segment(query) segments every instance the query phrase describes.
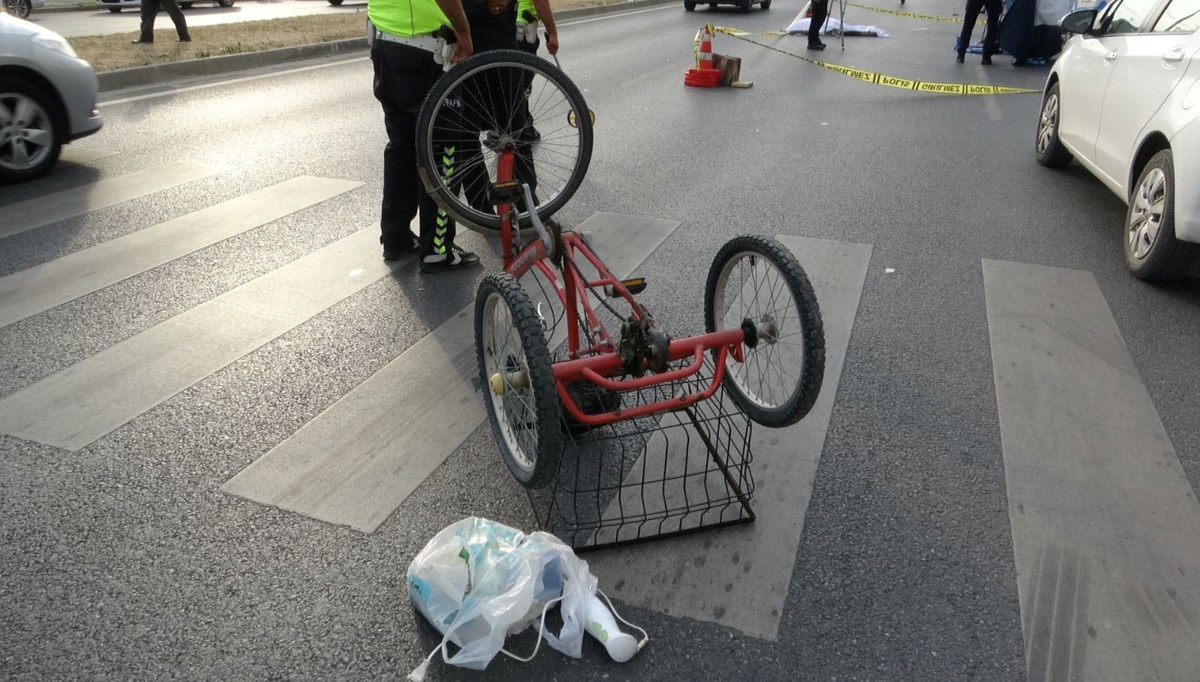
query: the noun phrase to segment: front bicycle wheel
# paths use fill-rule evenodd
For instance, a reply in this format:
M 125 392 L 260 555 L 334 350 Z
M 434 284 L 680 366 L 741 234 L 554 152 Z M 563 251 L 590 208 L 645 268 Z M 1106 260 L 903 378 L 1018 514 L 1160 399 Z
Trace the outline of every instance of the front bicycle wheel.
M 728 357 L 723 383 L 734 401 L 757 423 L 776 429 L 796 423 L 808 413 L 818 396 L 823 379 L 825 348 L 822 320 L 813 290 L 804 271 L 791 252 L 776 240 L 761 236 L 738 236 L 721 247 L 710 268 L 705 293 L 705 323 L 708 332 L 741 328 L 746 334 L 743 362 Z
M 475 307 L 475 325 L 477 360 L 489 421 L 503 458 L 510 471 L 522 485 L 531 488 L 541 488 L 556 477 L 562 446 L 560 427 L 560 407 L 548 351 L 537 310 L 515 278 L 505 273 L 498 273 L 484 278 L 478 289 Z
M 580 91 L 560 69 L 540 58 L 518 50 L 490 50 L 471 56 L 442 75 L 425 99 L 417 123 L 417 160 L 427 189 L 450 216 L 468 226 L 493 236 L 501 227 L 490 192 L 497 179 L 499 154 L 507 149 L 513 152 L 513 178 L 534 190 L 537 215 L 544 221 L 564 206 L 578 188 L 586 172 L 592 154 L 592 116 Z M 521 200 L 518 224 L 531 226 L 528 209 Z

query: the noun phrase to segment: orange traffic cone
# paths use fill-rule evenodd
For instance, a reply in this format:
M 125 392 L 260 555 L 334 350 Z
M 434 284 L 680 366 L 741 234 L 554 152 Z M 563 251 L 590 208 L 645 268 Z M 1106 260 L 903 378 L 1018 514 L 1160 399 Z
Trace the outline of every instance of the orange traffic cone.
M 684 85 L 699 87 L 715 87 L 720 81 L 720 72 L 714 67 L 712 52 L 712 29 L 711 24 L 706 24 L 697 34 L 696 67 L 688 70 L 685 74 Z

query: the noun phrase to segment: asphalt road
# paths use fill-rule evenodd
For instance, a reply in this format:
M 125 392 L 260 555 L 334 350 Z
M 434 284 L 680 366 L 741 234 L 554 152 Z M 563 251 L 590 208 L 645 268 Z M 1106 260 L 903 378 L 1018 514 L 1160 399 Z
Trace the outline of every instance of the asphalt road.
M 205 26 L 316 14 L 354 12 L 365 11 L 365 3 L 348 2 L 338 7 L 334 7 L 324 0 L 239 0 L 233 7 L 223 8 L 209 2 L 198 3 L 184 11 L 188 26 Z M 134 7 L 115 13 L 106 8 L 98 8 L 94 11 L 36 12 L 28 19 L 69 38 L 74 37 L 137 32 L 140 20 L 138 8 Z M 164 15 L 160 20 L 170 24 L 170 19 Z
M 1145 485 L 1129 504 L 1151 514 L 1179 490 L 1181 521 L 1161 531 L 1179 549 L 1194 552 L 1200 437 L 1193 398 L 1200 387 L 1200 365 L 1194 361 L 1200 283 L 1148 286 L 1124 272 L 1120 241 L 1123 204 L 1077 165 L 1058 173 L 1036 166 L 1032 151 L 1038 96 L 961 97 L 915 93 L 866 84 L 778 52 L 719 35 L 714 51 L 742 57 L 747 90 L 684 88 L 695 29 L 705 20 L 754 32 L 780 29 L 801 7 L 793 0 L 747 14 L 668 7 L 571 23 L 562 29 L 561 62 L 598 116 L 593 160 L 585 184 L 560 217 L 572 225 L 603 211 L 679 223 L 636 270 L 652 280 L 642 299 L 677 334 L 699 330 L 704 273 L 717 249 L 734 234 L 782 235 L 818 282 L 827 320 L 844 320 L 839 372 L 825 377 L 828 412 L 772 447 L 812 466 L 808 480 L 757 470 L 762 518 L 753 526 L 649 544 L 627 561 L 651 584 L 640 591 L 620 580 L 609 552 L 585 555 L 625 616 L 651 632 L 650 645 L 621 667 L 589 639 L 578 662 L 544 648 L 533 662 L 494 661 L 488 679 L 652 679 L 989 680 L 1062 679 L 1120 645 L 1117 633 L 1134 631 L 1177 667 L 1161 679 L 1194 679 L 1196 588 L 1185 576 L 1129 584 L 1152 607 L 1105 612 L 1105 579 L 1125 566 L 1089 541 L 1120 506 L 1085 498 L 1072 513 L 1057 514 L 1030 461 L 1087 469 L 1083 456 L 1137 432 L 1163 460 L 1138 473 Z M 442 462 L 370 533 L 223 492 L 229 481 L 313 422 L 359 386 L 387 397 L 412 395 L 413 387 L 371 381 L 473 302 L 477 280 L 500 266 L 486 238 L 467 232 L 461 244 L 484 254 L 484 268 L 468 273 L 422 277 L 411 262 L 379 274 L 375 246 L 362 248 L 361 268 L 375 278 L 196 380 L 179 378 L 196 357 L 225 353 L 226 340 L 151 347 L 132 364 L 182 366 L 160 380 L 179 389 L 76 448 L 0 434 L 0 675 L 7 679 L 402 679 L 437 643 L 407 602 L 404 569 L 439 528 L 474 514 L 533 531 L 536 523 L 524 493 L 503 468 L 486 424 L 471 422 L 460 445 L 434 453 L 401 448 L 398 457 Z M 366 58 L 351 58 L 155 91 L 109 93 L 101 103 L 106 128 L 71 151 L 79 157 L 33 185 L 0 188 L 3 213 L 142 171 L 150 193 L 5 236 L 0 249 L 0 288 L 5 279 L 304 175 L 363 184 L 0 328 L 0 398 L 15 406 L 57 372 L 101 364 L 208 303 L 377 223 L 384 133 Z M 922 80 L 1041 87 L 1045 70 L 953 64 L 955 25 L 904 19 L 848 7 L 847 22 L 883 26 L 892 38 L 850 38 L 818 56 L 830 62 Z M 1028 393 L 995 357 L 1007 358 L 1004 306 L 1033 305 L 1061 290 L 1100 302 L 1059 328 L 1132 382 L 1122 393 L 1102 382 L 1063 403 L 1053 380 L 1074 375 L 1056 366 Z M 1090 572 L 1063 570 L 1057 594 L 1076 594 L 1071 619 L 1052 620 L 1069 645 L 1041 668 L 1040 607 L 1028 590 L 1046 580 L 1045 560 L 1027 559 L 1032 517 L 1079 524 L 1063 555 L 1091 557 Z M 764 633 L 734 622 L 734 607 L 710 608 L 751 565 L 769 564 L 785 587 L 750 584 L 756 602 L 776 604 Z M 673 573 L 707 580 L 711 594 L 662 605 L 643 593 L 678 594 L 653 560 L 687 558 Z M 724 555 L 718 548 L 783 523 L 797 538 L 758 556 Z M 1118 434 L 1082 406 L 1096 393 L 1134 414 Z M 216 166 L 213 173 L 170 187 L 153 184 L 177 161 Z M 464 428 L 457 410 L 424 415 L 422 433 Z M 1050 420 L 1063 434 L 1044 450 L 1026 448 Z M 805 57 L 802 37 L 751 38 Z M 98 388 L 77 410 L 101 410 L 135 396 L 99 397 Z M 429 679 L 477 679 L 438 662 Z M 420 398 L 396 399 L 396 419 L 411 417 Z M 1129 525 L 1129 543 L 1149 554 L 1154 542 Z M 919 11 L 951 16 L 957 4 L 934 0 Z M 1072 285 L 1039 285 L 1044 274 L 1065 272 Z M 1123 480 L 1120 460 L 1091 470 Z M 342 453 L 311 452 L 336 468 Z M 358 430 L 353 413 L 333 430 Z M 471 343 L 461 335 L 441 341 L 448 348 Z

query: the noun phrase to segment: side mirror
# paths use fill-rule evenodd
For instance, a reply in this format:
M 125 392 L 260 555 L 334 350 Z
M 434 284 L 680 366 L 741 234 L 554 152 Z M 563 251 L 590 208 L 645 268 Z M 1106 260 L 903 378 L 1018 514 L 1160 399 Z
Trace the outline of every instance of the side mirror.
M 1097 11 L 1093 9 L 1072 12 L 1063 17 L 1059 22 L 1060 28 L 1066 32 L 1073 34 L 1085 34 L 1092 30 L 1095 19 L 1097 15 Z

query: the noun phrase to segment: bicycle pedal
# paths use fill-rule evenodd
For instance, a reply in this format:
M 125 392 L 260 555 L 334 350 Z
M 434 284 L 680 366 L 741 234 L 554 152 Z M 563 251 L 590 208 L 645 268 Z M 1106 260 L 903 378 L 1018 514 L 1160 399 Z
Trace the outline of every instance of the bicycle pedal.
M 631 295 L 637 295 L 644 291 L 648 285 L 647 279 L 643 277 L 637 277 L 621 280 L 621 283 Z M 622 296 L 615 287 L 610 285 L 605 287 L 605 292 L 608 298 L 618 298 Z

